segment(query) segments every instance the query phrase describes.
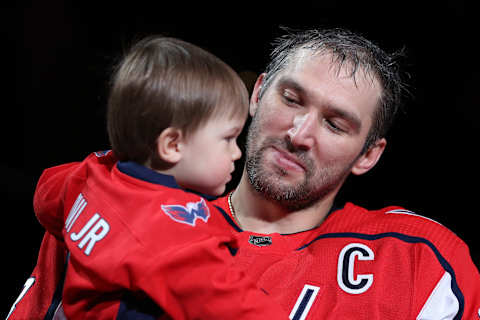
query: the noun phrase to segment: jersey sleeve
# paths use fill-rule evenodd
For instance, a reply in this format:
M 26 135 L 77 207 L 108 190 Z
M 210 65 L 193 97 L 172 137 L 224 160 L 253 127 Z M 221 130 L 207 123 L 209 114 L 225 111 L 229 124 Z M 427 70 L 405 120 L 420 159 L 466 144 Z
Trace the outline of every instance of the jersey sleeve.
M 414 317 L 419 320 L 448 319 L 477 319 L 480 306 L 480 277 L 477 269 L 473 263 L 468 252 L 467 245 L 452 246 L 452 254 L 446 253 L 440 245 L 438 248 L 436 263 L 429 264 L 428 254 L 424 252 L 418 257 L 417 276 L 417 280 L 415 283 L 415 300 L 418 304 L 415 308 Z
M 62 230 L 64 223 L 64 215 L 63 198 L 65 191 L 65 186 L 73 170 L 78 167 L 79 163 L 71 163 L 61 165 L 44 170 L 38 182 L 34 195 L 34 210 L 37 218 L 43 227 L 58 238 L 62 238 Z
M 453 254 L 450 263 L 452 267 L 454 277 L 451 281 L 451 289 L 453 293 L 458 292 L 460 308 L 460 310 L 464 310 L 463 315 L 460 319 L 475 319 L 480 318 L 480 275 L 478 270 L 471 258 L 469 250 L 465 243 L 461 242 L 453 251 Z
M 70 163 L 47 169 L 41 174 L 34 196 L 34 210 L 38 220 L 47 231 L 44 235 L 39 252 L 36 265 L 31 275 L 26 281 L 20 294 L 14 303 L 7 318 L 8 320 L 25 319 L 50 319 L 46 316 L 48 312 L 54 312 L 55 305 L 54 297 L 58 286 L 63 280 L 67 250 L 62 238 L 63 218 L 63 207 L 62 203 L 63 189 L 66 179 L 74 167 L 78 165 L 77 163 Z
M 34 195 L 34 210 L 37 218 L 44 228 L 58 238 L 62 238 L 62 231 L 67 212 L 65 211 L 64 202 L 67 192 L 74 192 L 78 187 L 83 185 L 89 173 L 89 167 L 99 165 L 105 168 L 109 168 L 113 166 L 117 160 L 111 151 L 91 153 L 83 162 L 74 162 L 60 165 L 44 170 L 38 182 Z
M 418 320 L 449 319 L 478 319 L 480 310 L 480 275 L 477 268 L 473 262 L 467 244 L 453 232 L 438 222 L 403 209 L 394 209 L 386 212 L 392 214 L 399 214 L 395 217 L 389 216 L 395 219 L 395 225 L 403 228 L 406 234 L 412 235 L 407 240 L 411 243 L 420 244 L 410 251 L 415 259 L 414 267 L 415 269 L 414 312 L 413 316 Z
M 47 314 L 54 313 L 61 299 L 60 290 L 65 268 L 66 254 L 66 248 L 63 242 L 57 239 L 49 233 L 46 232 L 42 241 L 36 265 L 31 275 L 27 280 L 21 292 L 11 308 L 6 320 L 41 319 L 51 319 Z

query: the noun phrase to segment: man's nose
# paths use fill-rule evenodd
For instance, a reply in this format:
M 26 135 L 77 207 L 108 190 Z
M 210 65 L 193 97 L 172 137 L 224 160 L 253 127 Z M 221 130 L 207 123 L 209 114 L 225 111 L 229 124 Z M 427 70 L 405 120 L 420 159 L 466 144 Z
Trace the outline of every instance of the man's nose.
M 315 137 L 317 133 L 318 129 L 318 117 L 314 111 L 309 111 L 309 112 L 301 114 L 296 115 L 293 120 L 292 127 L 288 130 L 287 134 L 289 137 L 292 144 L 296 147 L 300 149 L 306 150 L 310 149 L 314 146 L 315 142 Z

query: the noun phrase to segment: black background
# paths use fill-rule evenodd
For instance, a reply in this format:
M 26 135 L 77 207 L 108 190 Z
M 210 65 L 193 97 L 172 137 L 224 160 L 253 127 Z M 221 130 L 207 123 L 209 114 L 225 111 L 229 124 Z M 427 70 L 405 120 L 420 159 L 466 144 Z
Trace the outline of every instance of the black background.
M 259 75 L 267 63 L 271 39 L 281 34 L 280 25 L 295 28 L 322 27 L 345 27 L 361 33 L 389 51 L 407 47 L 406 69 L 411 75 L 410 83 L 413 96 L 407 102 L 407 113 L 401 116 L 389 135 L 387 149 L 381 161 L 373 171 L 363 176 L 349 179 L 340 197 L 372 209 L 388 205 L 399 205 L 436 220 L 450 228 L 469 244 L 474 261 L 480 266 L 480 242 L 477 235 L 479 211 L 476 204 L 479 178 L 477 162 L 480 130 L 478 20 L 466 1 L 442 0 L 427 3 L 419 1 L 289 1 L 181 2 L 165 3 L 89 1 L 50 1 L 18 2 L 2 9 L 2 101 L 2 156 L 0 161 L 3 211 L 2 238 L 5 282 L 2 291 L 7 294 L 1 309 L 6 314 L 33 268 L 43 232 L 32 212 L 32 196 L 36 182 L 43 168 L 84 158 L 90 152 L 109 148 L 105 130 L 105 108 L 111 69 L 117 58 L 133 41 L 146 35 L 158 33 L 181 38 L 206 48 L 229 64 L 238 72 Z

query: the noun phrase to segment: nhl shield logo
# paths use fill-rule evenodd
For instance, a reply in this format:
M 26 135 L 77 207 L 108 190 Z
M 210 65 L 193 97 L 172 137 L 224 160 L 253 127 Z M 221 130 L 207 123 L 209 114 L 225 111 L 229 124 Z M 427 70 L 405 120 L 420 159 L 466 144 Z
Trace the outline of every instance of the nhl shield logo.
M 249 240 L 248 242 L 255 246 L 262 247 L 272 245 L 272 238 L 269 236 L 258 236 L 250 235 Z

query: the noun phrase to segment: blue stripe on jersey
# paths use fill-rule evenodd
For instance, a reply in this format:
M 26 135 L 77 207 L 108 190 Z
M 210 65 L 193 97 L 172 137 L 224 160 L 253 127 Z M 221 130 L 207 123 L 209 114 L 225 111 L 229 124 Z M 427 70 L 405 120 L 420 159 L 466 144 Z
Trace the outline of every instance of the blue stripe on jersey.
M 123 162 L 121 161 L 117 163 L 117 168 L 123 173 L 138 179 L 152 183 L 161 185 L 172 188 L 180 188 L 177 183 L 174 177 L 169 175 L 162 174 L 146 167 L 135 162 L 131 161 L 127 161 Z
M 243 230 L 237 226 L 237 225 L 224 210 L 220 207 L 216 205 L 215 206 L 220 212 L 224 217 L 227 222 L 235 229 L 235 231 L 239 232 L 243 232 Z
M 459 302 L 459 311 L 453 320 L 461 320 L 464 310 L 464 297 L 457 283 L 455 273 L 453 269 L 446 259 L 442 256 L 438 250 L 431 242 L 424 238 L 411 236 L 393 232 L 388 233 L 374 234 L 375 235 L 356 233 L 333 233 L 321 235 L 317 237 L 308 243 L 295 250 L 298 251 L 303 250 L 318 240 L 332 238 L 354 238 L 366 240 L 377 240 L 389 237 L 395 238 L 408 243 L 422 243 L 428 246 L 433 251 L 444 270 L 452 275 L 452 290 Z
M 119 161 L 117 164 L 117 168 L 123 173 L 132 177 L 148 182 L 165 186 L 170 188 L 179 189 L 183 189 L 177 183 L 174 177 L 170 175 L 165 175 L 132 161 Z M 204 194 L 197 192 L 193 190 L 185 189 L 185 191 L 193 193 L 198 195 L 210 201 L 214 200 L 218 197 Z

